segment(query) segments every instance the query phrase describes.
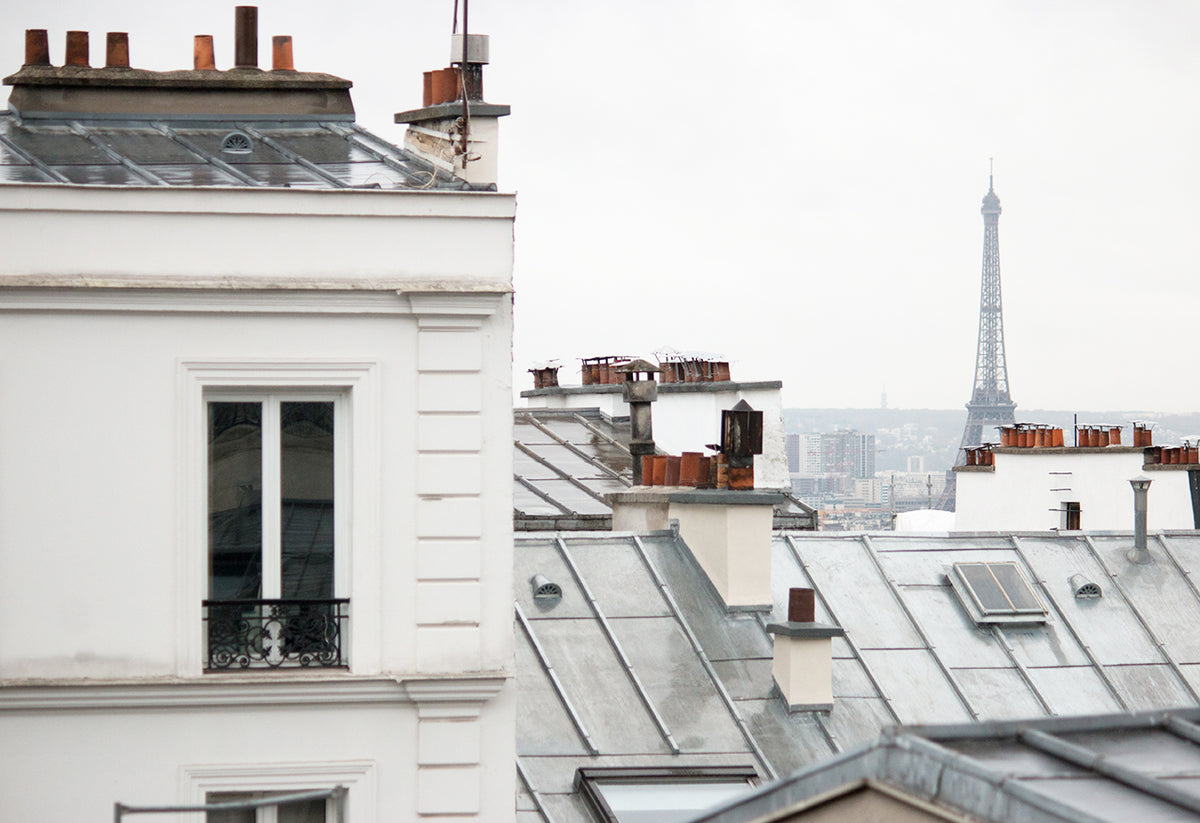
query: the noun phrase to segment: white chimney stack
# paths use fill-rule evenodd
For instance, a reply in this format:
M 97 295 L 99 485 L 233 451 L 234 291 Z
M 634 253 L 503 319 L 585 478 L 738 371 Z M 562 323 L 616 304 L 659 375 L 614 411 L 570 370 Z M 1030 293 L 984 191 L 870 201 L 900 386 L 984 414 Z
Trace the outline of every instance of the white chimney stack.
M 510 106 L 489 104 L 483 101 L 483 66 L 489 62 L 489 36 L 480 34 L 456 34 L 452 36 L 450 54 L 451 67 L 425 72 L 422 108 L 398 113 L 394 117 L 394 122 L 410 126 L 405 135 L 405 146 L 439 168 L 478 186 L 495 188 L 498 178 L 498 148 L 499 118 L 510 114 Z
M 790 711 L 828 711 L 833 709 L 832 676 L 832 638 L 845 635 L 840 627 L 815 622 L 815 594 L 812 589 L 792 588 L 789 592 L 788 621 L 781 624 L 769 624 L 766 629 L 774 635 L 774 659 L 772 672 L 775 683 Z

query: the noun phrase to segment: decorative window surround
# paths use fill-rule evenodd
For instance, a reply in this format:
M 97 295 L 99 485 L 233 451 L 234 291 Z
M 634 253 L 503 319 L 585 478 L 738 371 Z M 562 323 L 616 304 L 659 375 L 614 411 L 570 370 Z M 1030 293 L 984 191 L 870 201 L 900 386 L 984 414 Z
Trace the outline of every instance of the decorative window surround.
M 263 360 L 181 360 L 178 381 L 180 476 L 178 566 L 178 627 L 176 672 L 181 676 L 200 676 L 205 659 L 201 604 L 207 595 L 207 419 L 206 392 L 236 389 L 318 389 L 345 392 L 348 415 L 348 469 L 345 548 L 338 562 L 344 564 L 348 585 L 345 593 L 353 599 L 348 654 L 354 674 L 369 674 L 380 671 L 380 502 L 379 498 L 380 410 L 379 364 L 370 360 Z
M 204 804 L 209 792 L 287 792 L 328 789 L 341 785 L 348 789 L 346 800 L 347 817 L 365 823 L 377 820 L 378 804 L 374 761 L 367 760 L 252 764 L 186 764 L 180 767 L 180 794 L 188 804 Z M 203 813 L 196 813 L 184 819 L 203 823 Z

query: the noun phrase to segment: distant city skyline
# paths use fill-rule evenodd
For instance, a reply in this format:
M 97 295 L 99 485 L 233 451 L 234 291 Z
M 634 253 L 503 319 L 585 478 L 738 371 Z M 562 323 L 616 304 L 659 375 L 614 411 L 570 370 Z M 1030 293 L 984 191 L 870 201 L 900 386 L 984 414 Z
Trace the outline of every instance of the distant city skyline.
M 709 0 L 587 4 L 545 0 L 473 0 L 471 30 L 493 35 L 484 96 L 514 108 L 500 128 L 501 188 L 517 190 L 515 381 L 522 388 L 533 361 L 558 357 L 570 381 L 582 355 L 700 349 L 728 356 L 736 379 L 783 379 L 785 406 L 876 408 L 885 390 L 892 408 L 961 408 L 970 394 L 978 314 L 982 222 L 978 210 L 994 156 L 996 192 L 1005 204 L 1000 239 L 1008 365 L 1014 399 L 1030 408 L 1142 408 L 1168 412 L 1200 408 L 1191 323 L 1199 297 L 1191 238 L 1200 217 L 1197 86 L 1200 75 L 1200 4 L 1071 0 L 1050 4 L 749 1 L 736 8 Z M 420 105 L 420 72 L 446 63 L 453 2 L 398 3 L 259 2 L 263 64 L 272 34 L 294 34 L 296 67 L 350 77 L 360 122 L 397 142 L 403 138 L 391 115 Z M 66 29 L 91 31 L 93 64 L 102 62 L 104 31 L 129 31 L 132 64 L 162 70 L 190 67 L 192 34 L 215 34 L 219 68 L 231 65 L 234 3 L 206 1 L 185 7 L 121 0 L 106 4 L 9 0 L 0 9 L 0 72 L 20 67 L 24 28 L 49 28 L 52 60 L 60 64 Z

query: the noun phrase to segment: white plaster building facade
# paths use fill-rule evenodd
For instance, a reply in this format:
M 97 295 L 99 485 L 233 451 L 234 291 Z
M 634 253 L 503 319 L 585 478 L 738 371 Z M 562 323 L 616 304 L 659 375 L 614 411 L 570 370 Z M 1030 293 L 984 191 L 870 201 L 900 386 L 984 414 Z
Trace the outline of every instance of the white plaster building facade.
M 1148 494 L 1148 528 L 1155 531 L 1196 528 L 1190 480 L 1198 466 L 1183 464 L 1166 465 L 1147 461 L 1147 448 L 1110 445 L 1106 447 L 1057 447 L 1047 448 L 993 447 L 993 465 L 955 467 L 958 487 L 954 527 L 960 531 L 1039 531 L 1077 529 L 1092 531 L 1130 531 L 1133 527 L 1133 493 L 1129 480 L 1145 476 L 1152 481 Z M 1074 512 L 1077 519 L 1068 520 L 1068 512 Z
M 86 185 L 59 179 L 80 171 L 47 160 L 64 128 L 28 113 L 0 117 L 0 226 L 0 691 L 0 816 L 7 820 L 109 820 L 116 804 L 169 807 L 345 786 L 343 817 L 324 799 L 328 821 L 513 819 L 514 702 L 509 682 L 512 645 L 511 267 L 514 196 L 469 187 L 371 190 L 338 185 L 301 189 L 270 184 Z M 145 158 L 183 146 L 197 155 L 186 173 L 254 176 L 261 169 L 200 151 L 209 129 L 218 137 L 235 126 L 194 124 L 184 142 L 140 122 L 130 137 L 109 121 L 79 126 L 91 146 L 145 151 L 103 173 L 166 177 Z M 413 155 L 363 161 L 372 136 L 353 130 L 353 115 L 332 125 L 290 122 L 281 133 L 237 124 L 263 152 L 336 139 L 352 159 L 401 174 Z M 242 632 L 236 646 L 217 639 L 226 603 Z M 39 173 L 51 178 L 41 185 L 12 182 Z M 329 183 L 306 166 L 284 170 Z M 153 819 L 205 820 L 196 812 Z

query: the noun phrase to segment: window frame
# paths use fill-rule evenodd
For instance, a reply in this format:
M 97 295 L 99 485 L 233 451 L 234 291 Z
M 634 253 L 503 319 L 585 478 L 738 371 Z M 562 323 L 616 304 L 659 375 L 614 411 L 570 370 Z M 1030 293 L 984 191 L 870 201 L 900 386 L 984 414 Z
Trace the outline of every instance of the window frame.
M 309 391 L 282 389 L 265 391 L 249 388 L 236 389 L 220 388 L 203 394 L 206 417 L 209 403 L 222 402 L 258 402 L 262 404 L 262 585 L 260 600 L 281 599 L 282 555 L 282 530 L 280 506 L 282 498 L 281 478 L 280 405 L 287 402 L 332 402 L 334 406 L 334 572 L 333 598 L 349 598 L 347 579 L 350 534 L 348 518 L 340 513 L 350 505 L 350 470 L 348 448 L 351 434 L 348 420 L 349 404 L 347 392 Z M 205 596 L 211 598 L 211 575 L 207 576 Z M 205 469 L 205 487 L 209 482 L 207 459 Z
M 954 563 L 946 576 L 959 600 L 975 623 L 981 625 L 995 624 L 1028 625 L 1044 624 L 1048 621 L 1049 613 L 1045 604 L 1018 563 L 1010 560 L 1000 561 L 966 561 Z M 1007 609 L 989 607 L 984 604 L 968 579 L 962 566 L 984 565 L 1011 607 Z M 1011 566 L 1038 607 L 1017 607 L 993 567 Z
M 344 541 L 336 543 L 335 593 L 352 599 L 353 613 L 346 653 L 352 673 L 369 674 L 379 672 L 381 623 L 378 586 L 381 563 L 379 545 L 381 493 L 380 367 L 378 361 L 357 359 L 258 359 L 212 360 L 179 360 L 177 396 L 179 476 L 177 509 L 179 513 L 177 553 L 177 675 L 187 677 L 203 676 L 206 654 L 202 603 L 208 593 L 208 400 L 228 396 L 248 399 L 251 394 L 294 393 L 308 400 L 323 394 L 340 396 L 344 411 L 337 426 L 343 426 L 344 495 L 335 529 L 344 529 Z
M 371 760 L 297 762 L 230 764 L 187 764 L 180 768 L 180 792 L 185 801 L 198 806 L 205 805 L 209 792 L 259 792 L 286 794 L 314 790 L 330 790 L 340 785 L 347 789 L 343 799 L 344 818 L 373 823 L 377 818 L 377 799 L 376 763 Z M 188 819 L 190 823 L 205 823 L 205 812 L 196 812 Z
M 619 823 L 619 819 L 602 792 L 602 784 L 655 785 L 685 787 L 690 785 L 720 783 L 735 784 L 744 781 L 747 792 L 757 784 L 761 776 L 752 765 L 737 766 L 723 766 L 628 768 L 620 767 L 582 767 L 577 769 L 574 780 L 575 789 L 583 795 L 589 806 L 599 817 L 603 823 Z

